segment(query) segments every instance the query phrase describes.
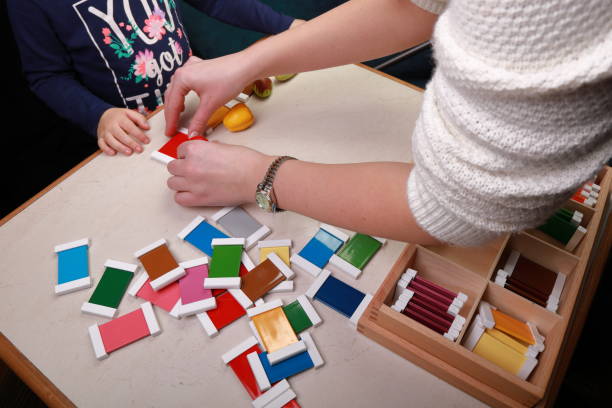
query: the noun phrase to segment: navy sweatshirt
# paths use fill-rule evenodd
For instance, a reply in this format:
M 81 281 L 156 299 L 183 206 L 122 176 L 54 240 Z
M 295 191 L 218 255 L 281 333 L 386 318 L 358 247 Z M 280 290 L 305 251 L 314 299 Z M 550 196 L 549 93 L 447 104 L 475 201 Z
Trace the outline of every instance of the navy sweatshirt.
M 95 136 L 99 120 L 103 112 L 112 107 L 123 107 L 137 110 L 145 115 L 163 103 L 162 97 L 174 71 L 186 62 L 192 53 L 181 19 L 181 13 L 174 0 L 8 0 L 8 11 L 20 53 L 23 69 L 32 91 L 60 116 L 78 125 L 88 133 Z M 274 34 L 286 30 L 294 19 L 278 13 L 256 0 L 187 0 L 191 5 L 212 17 L 233 25 L 269 34 Z

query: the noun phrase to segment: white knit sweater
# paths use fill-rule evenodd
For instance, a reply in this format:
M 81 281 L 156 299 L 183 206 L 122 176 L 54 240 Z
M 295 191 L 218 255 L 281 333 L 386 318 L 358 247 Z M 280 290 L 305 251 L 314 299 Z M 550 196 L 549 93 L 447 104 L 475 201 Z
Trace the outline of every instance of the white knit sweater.
M 422 111 L 413 134 L 413 155 L 415 166 L 408 180 L 408 201 L 417 223 L 431 235 L 444 242 L 460 245 L 479 245 L 503 233 L 514 232 L 539 225 L 569 198 L 582 183 L 593 176 L 612 155 L 612 3 L 608 0 L 451 0 L 447 6 L 441 0 L 412 0 L 418 5 L 432 12 L 441 14 L 434 30 L 433 47 L 437 68 L 425 92 Z

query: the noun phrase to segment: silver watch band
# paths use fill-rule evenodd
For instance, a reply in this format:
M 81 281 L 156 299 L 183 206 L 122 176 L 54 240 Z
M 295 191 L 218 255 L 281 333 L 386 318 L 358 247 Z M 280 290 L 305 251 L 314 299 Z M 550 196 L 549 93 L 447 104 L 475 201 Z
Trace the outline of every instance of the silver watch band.
M 273 205 L 274 211 L 285 211 L 277 206 L 276 197 L 273 190 L 273 183 L 277 172 L 279 168 L 285 161 L 290 160 L 298 160 L 291 156 L 280 156 L 272 162 L 267 171 L 262 182 L 258 185 L 258 189 L 270 193 L 270 197 Z

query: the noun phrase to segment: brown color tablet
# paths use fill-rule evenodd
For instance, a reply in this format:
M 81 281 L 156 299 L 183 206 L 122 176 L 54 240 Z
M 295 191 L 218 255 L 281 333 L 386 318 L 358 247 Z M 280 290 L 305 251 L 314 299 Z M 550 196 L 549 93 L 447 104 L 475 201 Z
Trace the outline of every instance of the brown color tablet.
M 241 285 L 241 289 L 253 302 L 260 298 L 277 285 L 286 279 L 282 273 L 274 264 L 270 259 L 267 259 L 258 265 L 246 275 L 242 278 Z
M 164 244 L 157 247 L 139 257 L 140 262 L 142 263 L 150 279 L 155 280 L 166 273 L 180 267 L 170 252 L 168 247 Z

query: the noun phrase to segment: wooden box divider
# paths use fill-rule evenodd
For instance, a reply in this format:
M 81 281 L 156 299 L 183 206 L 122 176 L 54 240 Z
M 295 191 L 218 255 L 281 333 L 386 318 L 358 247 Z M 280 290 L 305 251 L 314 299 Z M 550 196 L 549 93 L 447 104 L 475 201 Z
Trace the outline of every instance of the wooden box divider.
M 608 196 L 611 183 L 612 175 L 612 171 L 610 171 L 610 167 L 606 167 L 599 172 L 596 178 L 595 183 L 601 186 L 601 190 L 599 195 L 599 199 L 593 208 L 597 211 L 603 210 L 606 201 Z
M 556 243 L 534 231 L 528 231 L 513 235 L 506 235 L 480 248 L 464 248 L 448 246 L 426 247 L 409 244 L 393 265 L 358 324 L 358 330 L 381 344 L 450 383 L 491 405 L 501 407 L 517 407 L 534 406 L 541 402 L 548 406 L 554 402 L 554 394 L 559 383 L 557 369 L 560 365 L 566 370 L 567 347 L 575 347 L 575 342 L 568 341 L 567 335 L 573 331 L 569 325 L 576 313 L 577 299 L 585 282 L 591 280 L 590 274 L 601 274 L 602 267 L 595 271 L 587 270 L 612 182 L 612 170 L 607 166 L 598 176 L 596 182 L 601 185 L 600 198 L 593 209 L 569 200 L 564 207 L 584 213 L 583 224 L 588 226 L 586 235 L 573 254 L 565 250 Z M 532 322 L 545 337 L 545 349 L 538 357 L 538 364 L 526 382 L 463 347 L 461 343 L 477 311 L 480 300 L 485 300 L 506 313 L 524 321 Z M 408 267 L 415 269 L 419 275 L 453 291 L 466 293 L 469 299 L 459 313 L 467 320 L 458 339 L 452 342 L 425 326 L 391 308 L 398 280 Z M 529 259 L 551 270 L 565 274 L 567 277 L 556 314 L 511 291 L 494 284 L 494 275 L 503 265 L 511 250 L 516 250 Z
M 505 235 L 481 247 L 470 247 L 444 246 L 424 246 L 429 250 L 471 271 L 480 275 L 486 279 L 489 279 L 492 272 L 492 268 L 498 263 L 501 252 L 510 236 Z
M 579 283 L 581 276 L 573 273 L 580 259 L 564 250 L 558 248 L 529 234 L 521 233 L 516 235 L 510 236 L 506 246 L 503 250 L 500 260 L 491 276 L 491 280 L 495 281 L 496 272 L 503 267 L 512 250 L 520 252 L 522 256 L 542 266 L 555 272 L 563 273 L 566 277 L 565 285 L 560 297 L 558 313 L 562 310 L 562 306 L 571 287 Z M 510 292 L 510 290 L 504 289 Z

